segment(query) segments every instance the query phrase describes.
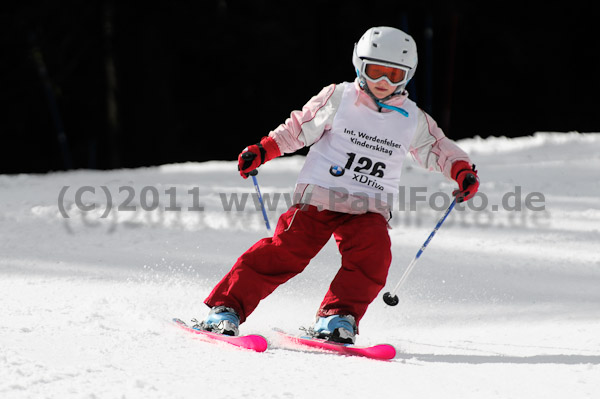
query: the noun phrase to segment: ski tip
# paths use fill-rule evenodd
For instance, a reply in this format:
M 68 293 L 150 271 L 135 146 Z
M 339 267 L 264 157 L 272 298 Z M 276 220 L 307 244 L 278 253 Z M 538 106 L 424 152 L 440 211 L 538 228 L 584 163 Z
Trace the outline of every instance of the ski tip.
M 383 360 L 390 360 L 395 358 L 397 353 L 396 348 L 393 346 L 389 344 L 379 344 L 381 345 L 376 345 L 371 348 L 378 354 L 378 356 Z
M 268 342 L 266 338 L 260 335 L 249 335 L 247 336 L 246 336 L 249 340 L 247 348 L 248 349 L 258 352 L 265 352 L 268 348 Z

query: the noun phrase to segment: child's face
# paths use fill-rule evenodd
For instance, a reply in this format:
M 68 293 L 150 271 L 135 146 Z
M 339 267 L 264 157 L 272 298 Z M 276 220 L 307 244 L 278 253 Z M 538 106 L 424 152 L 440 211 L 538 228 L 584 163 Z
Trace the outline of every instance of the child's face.
M 396 86 L 391 85 L 384 79 L 378 82 L 373 83 L 367 79 L 366 82 L 369 89 L 373 95 L 379 99 L 385 98 L 390 95 L 396 90 Z

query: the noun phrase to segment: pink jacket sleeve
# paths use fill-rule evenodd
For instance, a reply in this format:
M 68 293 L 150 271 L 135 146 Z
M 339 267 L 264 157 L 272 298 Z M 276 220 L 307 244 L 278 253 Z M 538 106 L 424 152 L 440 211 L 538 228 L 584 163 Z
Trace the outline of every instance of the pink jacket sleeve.
M 281 153 L 292 153 L 303 147 L 311 145 L 319 139 L 325 131 L 330 129 L 336 112 L 340 104 L 343 91 L 343 85 L 338 85 L 332 84 L 322 89 L 320 93 L 310 99 L 302 109 L 298 111 L 293 111 L 290 116 L 285 122 L 269 133 L 269 136 L 273 138 L 279 147 Z
M 428 114 L 421 110 L 416 134 L 410 146 L 410 151 L 416 161 L 425 168 L 441 172 L 448 178 L 452 178 L 451 173 L 452 166 L 456 161 L 461 160 L 465 161 L 472 165 L 468 155 L 454 142 L 446 137 L 442 130 L 433 119 Z

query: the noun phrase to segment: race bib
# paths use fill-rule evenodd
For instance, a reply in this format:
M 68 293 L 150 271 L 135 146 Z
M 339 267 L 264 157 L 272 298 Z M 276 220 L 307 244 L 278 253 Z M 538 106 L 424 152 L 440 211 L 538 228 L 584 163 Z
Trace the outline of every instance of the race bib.
M 402 107 L 409 113 L 407 117 L 397 112 L 378 112 L 355 102 L 357 94 L 353 85 L 349 84 L 344 91 L 339 109 L 333 121 L 331 130 L 325 132 L 318 142 L 312 145 L 298 179 L 297 183 L 315 184 L 336 191 L 353 195 L 384 199 L 398 194 L 403 163 L 416 130 L 419 110 L 415 103 L 407 99 Z

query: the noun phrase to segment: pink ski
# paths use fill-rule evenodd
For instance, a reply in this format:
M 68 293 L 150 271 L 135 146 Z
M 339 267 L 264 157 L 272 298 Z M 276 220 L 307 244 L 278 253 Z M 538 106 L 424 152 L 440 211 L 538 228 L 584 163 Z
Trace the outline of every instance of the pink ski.
M 283 331 L 278 329 L 274 329 L 279 335 L 284 343 L 289 343 L 305 347 L 309 347 L 314 349 L 323 350 L 339 354 L 353 356 L 360 356 L 380 360 L 388 360 L 393 359 L 396 355 L 396 350 L 392 345 L 386 344 L 381 344 L 373 346 L 364 347 L 347 344 L 336 343 L 322 339 L 314 338 L 306 336 L 302 337 L 288 334 Z
M 194 328 L 177 318 L 173 318 L 173 322 L 178 326 L 186 331 L 196 334 L 197 338 L 198 338 L 205 342 L 212 343 L 223 342 L 240 348 L 252 350 L 258 352 L 264 352 L 268 346 L 267 340 L 263 336 L 257 335 L 252 335 L 232 336 L 214 333 Z

